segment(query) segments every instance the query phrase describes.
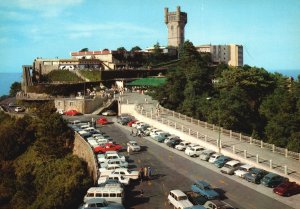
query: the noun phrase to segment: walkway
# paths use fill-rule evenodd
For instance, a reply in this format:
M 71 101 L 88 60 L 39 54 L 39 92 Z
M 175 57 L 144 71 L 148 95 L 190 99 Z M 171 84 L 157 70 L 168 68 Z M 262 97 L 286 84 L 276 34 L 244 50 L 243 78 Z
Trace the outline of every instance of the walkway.
M 221 152 L 226 153 L 230 152 L 240 158 L 250 161 L 257 166 L 265 168 L 267 170 L 275 172 L 288 177 L 292 180 L 300 183 L 300 160 L 290 158 L 276 152 L 277 150 L 272 151 L 269 147 L 265 149 L 264 144 L 258 144 L 261 146 L 257 146 L 257 141 L 248 137 L 242 137 L 238 135 L 235 135 L 231 132 L 224 130 L 221 135 L 221 143 L 222 147 Z M 189 135 L 214 145 L 217 146 L 218 132 L 219 129 L 213 125 L 205 123 L 166 109 L 160 107 L 160 113 L 157 117 L 156 109 L 158 102 L 154 100 L 149 96 L 137 93 L 124 93 L 121 97 L 122 104 L 135 104 L 140 107 L 139 112 L 143 115 L 158 121 L 159 122 L 172 127 Z

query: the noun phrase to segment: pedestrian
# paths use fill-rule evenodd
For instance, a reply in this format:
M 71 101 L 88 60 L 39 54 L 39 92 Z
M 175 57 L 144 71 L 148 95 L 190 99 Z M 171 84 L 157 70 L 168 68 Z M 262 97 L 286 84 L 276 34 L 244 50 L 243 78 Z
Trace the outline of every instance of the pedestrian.
M 152 174 L 152 170 L 150 166 L 149 166 L 147 170 L 148 174 L 147 172 L 148 179 L 150 179 Z
M 145 167 L 144 168 L 144 176 L 146 180 L 148 177 L 148 170 L 147 166 Z
M 139 173 L 140 182 L 142 182 L 144 177 L 144 171 L 143 167 L 141 167 Z
M 143 197 L 144 191 L 143 193 L 143 189 L 141 189 L 140 192 L 140 197 Z
M 133 129 L 131 129 L 131 134 L 129 134 L 133 136 L 134 132 L 133 133 Z
M 127 151 L 129 157 L 130 154 L 130 148 L 131 147 L 127 146 Z

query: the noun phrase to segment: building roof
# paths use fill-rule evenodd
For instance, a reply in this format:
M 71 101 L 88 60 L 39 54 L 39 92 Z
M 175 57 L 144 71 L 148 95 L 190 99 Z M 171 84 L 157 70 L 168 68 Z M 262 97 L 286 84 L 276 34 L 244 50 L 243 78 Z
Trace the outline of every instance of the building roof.
M 164 77 L 158 77 L 152 78 L 153 77 L 149 78 L 144 78 L 136 80 L 126 84 L 128 86 L 154 86 L 156 87 L 161 85 L 165 83 L 166 82 L 166 78 Z

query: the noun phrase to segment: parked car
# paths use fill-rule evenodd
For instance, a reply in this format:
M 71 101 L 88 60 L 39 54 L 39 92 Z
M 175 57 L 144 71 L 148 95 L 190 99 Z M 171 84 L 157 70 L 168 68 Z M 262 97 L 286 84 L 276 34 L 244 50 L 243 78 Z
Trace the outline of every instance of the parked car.
M 121 204 L 117 203 L 110 203 L 105 200 L 105 198 L 100 198 L 96 197 L 98 198 L 93 198 L 85 201 L 85 203 L 80 206 L 79 209 L 125 209 Z
M 215 166 L 219 168 L 222 168 L 227 162 L 231 160 L 231 158 L 223 155 L 224 156 L 219 157 L 214 163 Z
M 100 176 L 100 177 L 104 177 L 108 176 L 115 170 L 121 168 L 120 165 L 110 165 L 112 164 L 108 165 L 107 167 L 103 168 L 99 168 Z
M 235 172 L 241 165 L 240 161 L 236 160 L 231 160 L 226 163 L 225 164 L 221 169 L 221 172 L 227 174 L 232 175 L 234 174 L 234 170 Z
M 132 119 L 128 116 L 122 116 L 117 118 L 117 123 L 121 124 L 122 125 L 127 125 Z
M 196 157 L 200 155 L 205 149 L 202 147 L 198 145 L 197 146 L 187 147 L 185 151 L 185 154 L 191 157 Z
M 182 141 L 180 138 L 171 138 L 173 139 L 169 139 L 171 140 L 167 142 L 167 146 L 174 148 L 174 147 Z
M 213 163 L 222 156 L 223 155 L 221 155 L 217 153 L 213 154 L 212 154 L 208 161 L 208 162 Z
M 127 145 L 131 151 L 136 152 L 140 151 L 141 149 L 141 147 L 136 143 L 138 142 L 131 140 L 133 141 L 129 141 L 127 144 Z
M 104 153 L 108 151 L 118 151 L 123 149 L 123 147 L 121 145 L 112 143 L 108 143 L 102 146 L 98 146 L 94 148 L 94 152 L 97 153 Z
M 131 127 L 132 127 L 133 124 L 139 121 L 135 120 L 132 120 L 128 122 L 127 125 Z
M 203 196 L 207 199 L 215 199 L 219 197 L 219 195 L 216 191 L 211 188 L 210 184 L 207 183 L 207 182 L 200 180 L 196 180 L 194 184 L 191 186 L 191 190 L 194 192 L 198 193 Z
M 234 208 L 223 201 L 217 200 L 210 200 L 204 203 L 206 204 L 202 205 L 207 209 L 234 209 Z
M 155 140 L 161 143 L 164 142 L 165 139 L 169 136 L 170 136 L 170 134 L 165 132 L 158 132 L 156 136 L 153 137 Z
M 295 195 L 300 193 L 300 184 L 299 186 L 296 182 L 292 182 L 286 181 L 280 184 L 276 187 L 273 190 L 273 192 L 281 196 L 288 196 L 286 197 L 290 196 Z
M 169 204 L 173 205 L 174 207 L 175 208 L 180 209 L 184 209 L 188 207 L 192 207 L 193 205 L 188 199 L 187 195 L 183 192 L 180 190 L 172 190 L 169 192 L 168 199 Z
M 208 161 L 210 157 L 214 154 L 215 154 L 215 152 L 211 150 L 206 150 L 202 152 L 199 157 L 200 157 L 201 160 Z
M 72 116 L 80 115 L 80 111 L 79 113 L 78 111 L 73 109 L 74 110 L 69 110 L 63 113 L 65 114 L 63 115 Z
M 25 108 L 21 107 L 17 107 L 13 110 L 16 112 L 24 112 L 25 110 Z
M 187 191 L 189 192 L 185 192 L 187 196 L 190 201 L 194 206 L 198 205 L 203 207 L 203 208 L 200 209 L 206 209 L 201 205 L 203 205 L 206 201 L 207 203 L 207 199 L 203 196 L 198 193 L 191 191 Z
M 108 121 L 105 117 L 101 117 L 95 121 L 97 122 L 95 123 L 99 124 L 104 125 L 108 123 Z
M 112 173 L 113 174 L 119 174 L 129 178 L 135 180 L 139 178 L 139 171 L 130 170 L 126 168 L 119 168 L 115 169 Z
M 131 127 L 137 128 L 138 125 L 143 124 L 144 124 L 144 122 L 138 121 L 137 121 L 131 125 L 133 126 Z
M 98 180 L 98 185 L 101 184 L 105 183 L 107 180 L 112 179 L 116 180 L 122 184 L 125 185 L 129 185 L 130 181 L 130 179 L 119 174 L 111 174 L 105 177 L 100 177 Z
M 180 151 L 184 151 L 187 147 L 190 143 L 191 145 L 191 143 L 187 141 L 184 141 L 180 142 L 177 146 L 176 144 L 175 149 L 179 150 Z
M 176 139 L 180 139 L 180 137 L 174 135 L 170 135 L 172 136 L 167 137 L 164 142 L 166 144 L 171 140 Z
M 267 187 L 271 187 L 272 188 L 276 187 L 280 184 L 286 181 L 288 181 L 288 179 L 277 174 L 273 173 L 270 173 L 266 175 L 261 179 L 261 184 Z
M 107 161 L 100 164 L 101 169 L 102 168 L 105 168 L 109 166 L 107 165 L 119 165 L 119 166 L 124 168 L 128 168 L 128 162 L 123 160 L 117 159 L 111 159 Z
M 250 165 L 246 164 L 241 166 L 235 171 L 234 170 L 234 175 L 238 176 L 242 178 L 244 178 L 245 174 L 249 173 L 250 171 L 254 169 L 254 167 Z
M 249 182 L 250 182 L 254 183 L 259 184 L 261 180 L 268 172 L 262 169 L 257 168 L 253 168 L 250 172 L 244 175 L 244 178 Z
M 117 113 L 111 110 L 107 110 L 107 111 L 102 112 L 102 115 L 107 116 L 115 116 L 116 114 Z
M 104 154 L 99 154 L 97 155 L 98 161 L 99 163 L 103 163 L 107 161 L 107 160 L 114 159 L 119 159 L 125 161 L 125 159 L 126 159 L 124 155 L 121 154 L 116 151 L 108 151 Z

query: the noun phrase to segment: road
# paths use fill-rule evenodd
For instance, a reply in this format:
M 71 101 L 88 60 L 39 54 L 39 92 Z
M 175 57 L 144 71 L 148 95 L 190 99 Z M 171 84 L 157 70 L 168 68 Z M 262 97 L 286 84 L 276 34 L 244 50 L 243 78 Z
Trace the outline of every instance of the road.
M 256 191 L 256 189 L 263 190 L 261 189 L 271 190 L 268 188 L 264 188 L 260 185 L 254 185 L 254 189 L 248 187 L 229 177 L 218 172 L 218 169 L 206 162 L 202 162 L 198 159 L 187 158 L 182 152 L 176 151 L 167 147 L 163 144 L 156 143 L 149 138 L 139 138 L 130 136 L 130 129 L 114 123 L 100 128 L 109 135 L 116 141 L 124 145 L 131 139 L 134 138 L 146 149 L 143 152 L 130 155 L 130 163 L 134 165 L 133 168 L 137 169 L 143 166 L 152 166 L 154 176 L 153 180 L 147 181 L 140 183 L 136 182 L 127 193 L 126 202 L 126 208 L 144 209 L 153 208 L 171 208 L 167 203 L 167 195 L 170 190 L 175 189 L 180 189 L 184 191 L 190 190 L 191 185 L 195 179 L 203 179 L 210 183 L 218 192 L 222 194 L 222 199 L 233 206 L 240 209 L 288 209 L 290 207 L 274 199 Z M 141 188 L 144 192 L 144 198 L 138 196 Z

